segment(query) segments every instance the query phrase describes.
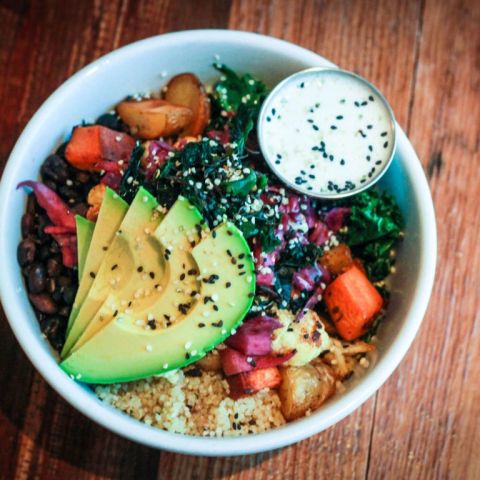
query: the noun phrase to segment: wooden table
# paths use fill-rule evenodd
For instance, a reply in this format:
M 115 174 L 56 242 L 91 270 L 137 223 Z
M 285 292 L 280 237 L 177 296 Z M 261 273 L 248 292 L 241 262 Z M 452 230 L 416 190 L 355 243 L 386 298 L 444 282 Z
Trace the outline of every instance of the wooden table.
M 399 368 L 378 393 L 352 415 L 321 434 L 281 451 L 237 458 L 203 458 L 160 452 L 129 442 L 90 422 L 61 399 L 34 370 L 15 340 L 3 314 L 0 318 L 0 478 L 83 479 L 89 478 L 236 479 L 464 479 L 480 478 L 480 316 L 480 257 L 478 253 L 480 184 L 480 2 L 476 0 L 362 1 L 286 1 L 238 0 L 208 1 L 166 0 L 56 1 L 0 0 L 0 162 L 2 168 L 17 138 L 32 114 L 55 88 L 81 67 L 111 50 L 138 39 L 170 31 L 195 28 L 226 28 L 248 30 L 280 37 L 312 49 L 345 68 L 359 72 L 380 87 L 392 104 L 399 122 L 409 134 L 428 175 L 435 202 L 439 236 L 437 278 L 430 307 L 418 337 Z

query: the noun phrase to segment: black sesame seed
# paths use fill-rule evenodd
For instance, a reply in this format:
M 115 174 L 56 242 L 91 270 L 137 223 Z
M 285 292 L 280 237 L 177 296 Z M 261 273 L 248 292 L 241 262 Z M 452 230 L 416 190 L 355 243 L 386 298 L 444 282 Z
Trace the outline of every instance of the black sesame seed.
M 334 160 L 334 156 L 333 155 L 329 155 L 329 160 L 333 161 Z
M 357 101 L 355 101 L 354 104 L 356 107 L 360 107 L 360 103 Z
M 231 286 L 231 282 L 226 282 L 225 286 L 227 287 L 225 288 L 230 288 Z
M 275 159 L 275 164 L 279 165 L 281 162 L 281 161 L 277 159 L 276 161 Z
M 155 278 L 155 274 L 152 270 L 150 273 L 149 271 L 149 275 L 151 279 L 154 279 Z
M 307 122 L 313 124 L 314 122 L 314 120 L 312 119 L 307 119 Z
M 137 272 L 139 273 L 143 272 L 143 268 L 144 267 L 140 266 L 137 268 Z
M 371 160 L 371 156 L 369 155 L 366 156 L 367 161 L 370 161 Z
M 333 125 L 332 125 L 329 127 L 333 130 L 336 130 L 337 128 L 337 126 Z
M 89 272 L 89 276 L 93 279 L 94 279 L 96 275 L 95 274 L 94 272 Z
M 187 360 L 190 359 L 190 354 L 187 352 L 185 355 L 185 357 Z
M 308 177 L 312 179 L 315 179 L 316 178 L 314 174 L 309 174 Z
M 229 230 L 227 230 L 227 235 L 231 236 L 234 234 Z
M 215 230 L 213 230 L 212 233 L 212 237 L 215 238 L 216 238 L 217 234 Z
M 147 322 L 148 327 L 152 330 L 155 330 L 157 326 L 156 323 L 157 322 L 153 319 Z
M 195 269 L 192 269 L 188 270 L 187 274 L 190 275 L 195 275 L 197 274 L 197 270 Z
M 383 145 L 383 148 L 387 148 L 389 143 L 387 140 Z
M 248 298 L 252 298 L 256 295 L 252 292 L 251 292 L 248 294 Z
M 217 321 L 219 322 L 214 322 L 210 324 L 215 327 L 220 328 L 223 326 L 223 321 L 221 320 Z
M 205 324 L 201 322 L 201 323 L 198 324 L 199 329 L 200 328 L 204 328 L 205 326 Z
M 185 278 L 186 276 L 186 275 L 185 273 L 182 273 L 179 278 L 182 282 Z
M 372 129 L 373 127 L 373 125 L 369 124 L 369 126 L 368 124 L 366 128 L 368 129 Z
M 267 122 L 271 122 L 271 117 L 267 116 L 266 119 Z
M 218 311 L 219 309 L 219 307 L 218 306 L 214 304 L 212 308 L 213 308 L 214 311 Z
M 115 310 L 113 314 L 114 319 L 118 314 L 118 310 Z
M 377 160 L 375 163 L 377 165 L 379 165 L 383 162 L 381 160 Z
M 369 144 L 368 149 L 370 152 L 373 152 L 373 148 L 371 144 L 370 146 Z
M 382 132 L 380 136 L 383 137 L 387 136 L 388 132 L 384 131 L 386 132 Z
M 336 118 L 338 120 L 342 120 L 344 118 L 343 115 L 337 115 Z
M 361 106 L 365 106 L 369 103 L 367 101 L 363 101 L 361 104 Z
M 102 249 L 103 251 L 107 251 L 108 250 L 108 246 L 103 246 Z
M 305 85 L 304 82 L 301 82 L 299 86 L 300 88 L 304 88 Z
M 340 162 L 341 165 L 345 165 L 345 160 L 343 159 L 341 159 Z
M 312 127 L 316 132 L 317 130 L 318 132 L 319 128 L 317 125 L 313 124 Z
M 112 265 L 111 269 L 112 271 L 116 269 L 117 267 L 118 269 L 118 264 L 113 264 L 115 265 Z
M 370 95 L 368 98 L 369 100 L 373 102 L 374 101 L 374 97 Z

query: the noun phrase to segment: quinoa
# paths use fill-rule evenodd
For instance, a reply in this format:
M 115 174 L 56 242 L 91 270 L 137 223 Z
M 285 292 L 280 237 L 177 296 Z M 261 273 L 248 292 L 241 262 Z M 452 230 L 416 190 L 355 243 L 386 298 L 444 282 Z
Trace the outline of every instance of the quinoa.
M 177 370 L 163 375 L 133 382 L 101 386 L 95 388 L 96 395 L 102 400 L 123 411 L 146 424 L 172 432 L 198 436 L 236 436 L 263 432 L 282 425 L 286 423 L 280 409 L 280 399 L 275 391 L 266 389 L 247 397 L 235 400 L 228 397 L 228 385 L 221 373 L 203 371 L 201 376 L 186 376 L 183 370 Z

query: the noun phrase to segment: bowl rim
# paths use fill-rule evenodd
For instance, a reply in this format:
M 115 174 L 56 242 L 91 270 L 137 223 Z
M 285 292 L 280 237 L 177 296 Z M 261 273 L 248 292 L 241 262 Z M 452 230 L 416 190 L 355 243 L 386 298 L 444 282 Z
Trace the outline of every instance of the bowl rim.
M 167 432 L 144 424 L 104 403 L 71 379 L 61 370 L 53 356 L 44 349 L 44 339 L 29 326 L 29 315 L 16 301 L 16 287 L 13 282 L 5 281 L 8 271 L 0 270 L 0 298 L 8 321 L 23 350 L 36 369 L 55 391 L 76 409 L 98 424 L 126 438 L 151 447 L 192 455 L 213 456 L 241 455 L 262 452 L 286 446 L 309 437 L 324 430 L 346 417 L 373 395 L 394 371 L 406 353 L 414 339 L 423 319 L 433 287 L 437 250 L 437 238 L 434 208 L 427 180 L 419 159 L 403 131 L 397 124 L 397 151 L 401 152 L 405 171 L 410 181 L 419 212 L 419 245 L 420 253 L 418 283 L 403 325 L 389 348 L 369 375 L 368 380 L 362 381 L 353 389 L 310 416 L 263 433 L 236 437 L 197 437 Z M 8 225 L 8 200 L 15 188 L 14 181 L 15 166 L 28 152 L 28 138 L 40 127 L 43 116 L 67 95 L 70 87 L 112 63 L 133 56 L 145 47 L 155 48 L 178 42 L 191 42 L 204 41 L 213 42 L 230 41 L 283 53 L 303 60 L 317 66 L 320 62 L 325 65 L 334 65 L 323 57 L 307 49 L 280 39 L 249 32 L 215 29 L 199 29 L 182 31 L 158 35 L 140 40 L 108 53 L 80 70 L 54 91 L 35 113 L 18 139 L 8 159 L 0 184 L 0 229 L 5 232 Z M 6 250 L 6 235 L 0 235 L 0 251 Z

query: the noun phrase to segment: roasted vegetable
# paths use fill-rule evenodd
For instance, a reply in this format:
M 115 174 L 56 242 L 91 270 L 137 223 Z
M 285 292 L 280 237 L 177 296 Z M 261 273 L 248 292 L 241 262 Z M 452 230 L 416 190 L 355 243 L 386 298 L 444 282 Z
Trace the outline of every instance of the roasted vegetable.
M 142 139 L 153 139 L 178 133 L 188 125 L 189 125 L 193 118 L 192 110 L 184 106 L 176 105 L 164 100 L 156 99 L 151 100 L 135 101 L 124 101 L 118 104 L 116 108 L 118 113 L 121 118 L 130 128 L 131 133 Z
M 323 254 L 320 259 L 320 264 L 326 268 L 331 274 L 335 275 L 339 275 L 349 268 L 352 265 L 353 261 L 350 249 L 348 245 L 344 243 L 341 243 Z
M 98 184 L 92 188 L 89 192 L 87 197 L 87 201 L 89 205 L 89 209 L 88 209 L 86 214 L 86 218 L 91 221 L 96 221 L 98 216 L 98 215 L 103 199 L 107 186 L 104 184 Z
M 247 396 L 266 388 L 275 388 L 279 386 L 281 381 L 281 376 L 277 367 L 273 367 L 260 369 L 228 377 L 227 378 L 229 386 L 229 394 L 231 398 L 236 399 Z
M 166 87 L 165 100 L 174 104 L 183 106 L 189 108 L 192 112 L 193 116 L 191 122 L 180 132 L 184 136 L 196 136 L 202 134 L 210 120 L 210 102 L 202 84 L 198 78 L 193 73 L 184 73 L 175 76 L 169 82 Z
M 84 127 L 76 127 L 73 131 L 72 136 L 66 147 L 65 156 L 68 162 L 73 166 L 83 170 L 96 171 L 109 170 L 109 164 L 114 169 L 118 169 L 118 162 L 128 162 L 129 159 L 135 145 L 135 140 L 125 133 L 118 132 L 99 125 Z
M 317 366 L 307 365 L 300 367 L 280 367 L 281 382 L 278 392 L 281 402 L 281 410 L 286 420 L 290 421 L 301 417 L 305 415 L 308 410 L 312 411 L 316 409 L 335 393 L 335 379 L 328 366 L 320 364 Z
M 199 366 L 203 370 L 209 372 L 221 372 L 222 368 L 221 358 L 218 350 L 213 350 L 205 356 L 196 362 L 195 365 Z
M 284 354 L 272 354 L 260 356 L 248 356 L 241 353 L 234 349 L 228 347 L 221 351 L 221 361 L 223 370 L 226 376 L 229 376 L 258 369 L 262 369 L 281 365 L 287 361 L 294 355 L 293 350 Z
M 340 336 L 346 340 L 353 340 L 363 335 L 374 318 L 380 311 L 383 305 L 383 299 L 379 293 L 371 283 L 366 276 L 356 265 L 352 265 L 349 269 L 336 278 L 327 288 L 324 295 L 326 306 L 331 317 Z

